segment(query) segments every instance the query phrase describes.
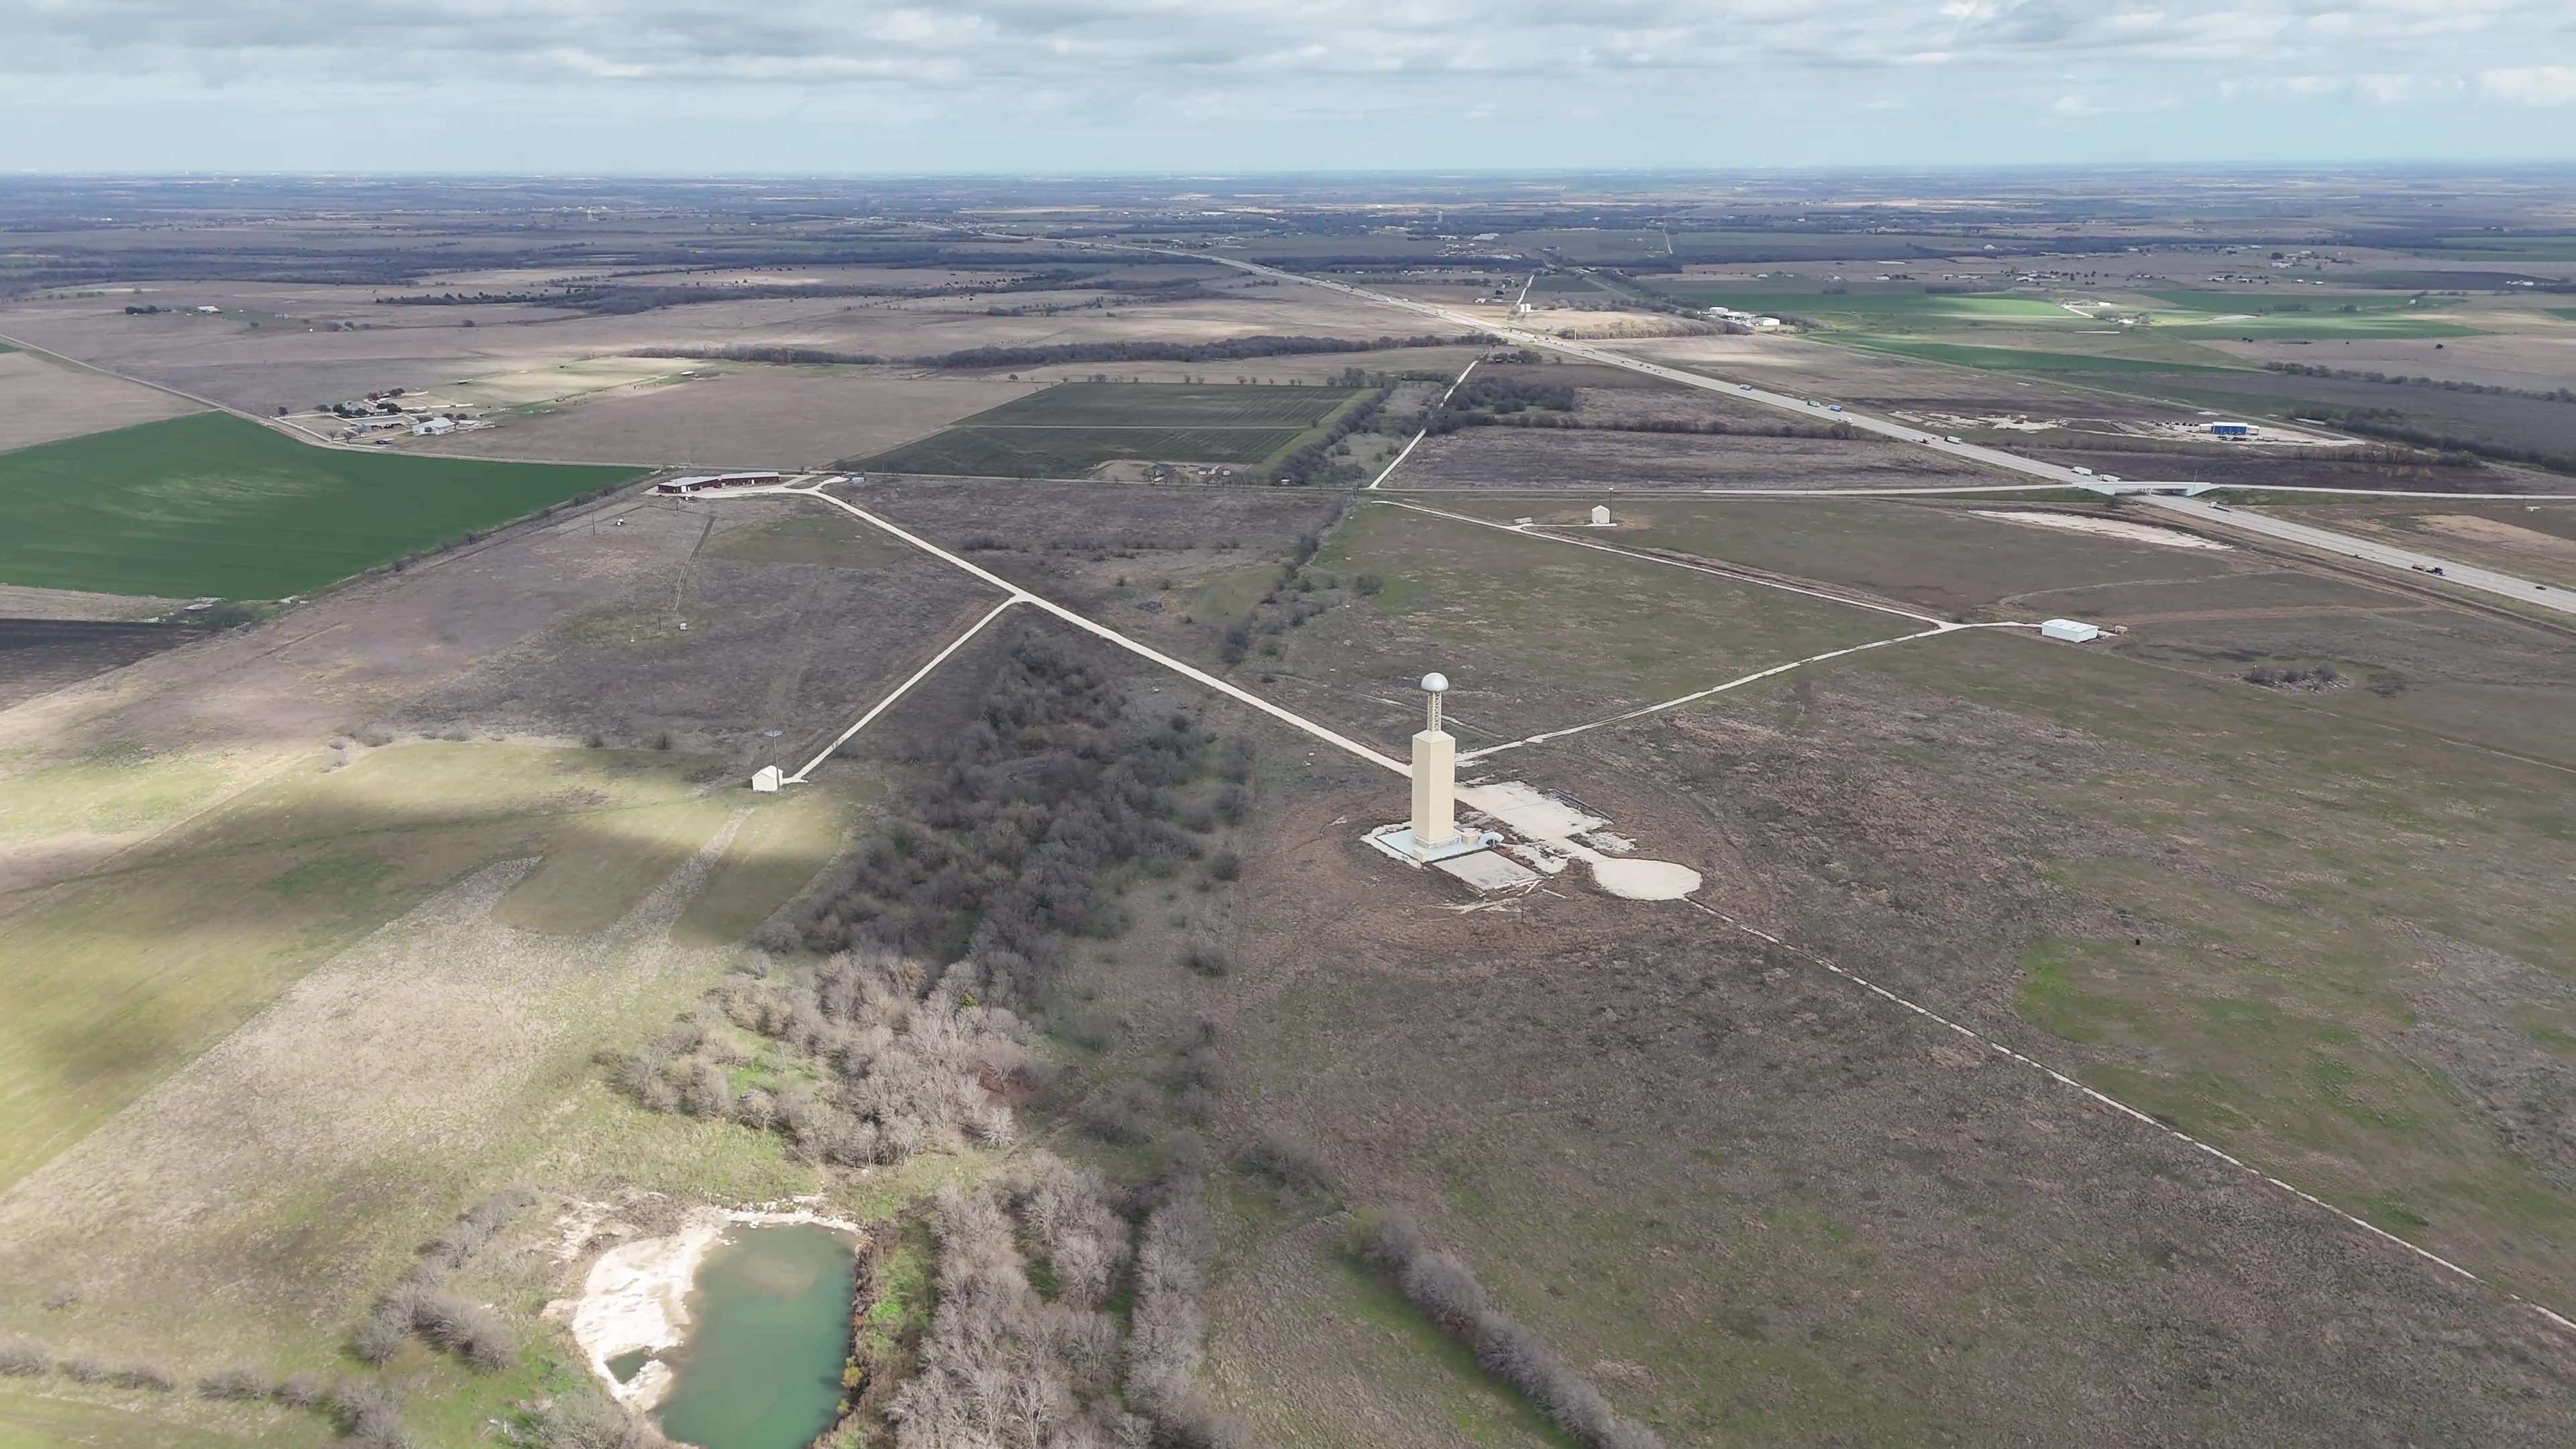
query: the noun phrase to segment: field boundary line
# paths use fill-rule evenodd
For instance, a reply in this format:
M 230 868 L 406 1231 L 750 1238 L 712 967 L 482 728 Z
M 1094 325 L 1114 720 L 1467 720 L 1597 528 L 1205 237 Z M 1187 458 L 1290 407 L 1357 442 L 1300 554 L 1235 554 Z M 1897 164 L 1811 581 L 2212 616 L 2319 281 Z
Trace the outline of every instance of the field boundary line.
M 1014 593 L 982 617 L 907 678 L 792 776 L 785 777 L 781 783 L 806 783 L 810 775 L 875 719 L 901 699 L 906 693 L 1007 610 L 1025 600 L 1026 596 Z
M 1506 524 L 1394 499 L 1380 499 L 1379 503 L 1444 519 L 1593 550 L 1628 558 L 1815 598 L 1851 607 L 1893 615 L 1946 630 L 1965 626 L 1892 605 L 1855 599 L 1818 589 L 1783 582 L 1707 564 L 1693 563 L 1558 534 L 1533 531 L 1534 525 Z
M 1427 436 L 1427 424 L 1405 446 L 1377 477 L 1369 483 L 1364 491 L 1376 491 Z M 1446 404 L 1482 359 L 1472 358 L 1434 406 L 1435 411 Z
M 1781 664 L 1670 700 L 1636 708 L 1600 720 L 1541 733 L 1461 754 L 1457 761 L 1462 764 L 1511 750 L 1545 743 L 1645 717 L 1696 702 L 1810 665 L 1893 645 L 1976 629 L 2016 628 L 2029 629 L 2038 626 L 2016 621 L 1968 624 L 1942 623 L 1930 629 L 1842 648 Z
M 1733 929 L 1810 962 L 1880 998 L 1940 1026 L 1985 1049 L 2038 1072 L 2089 1099 L 2168 1136 L 2370 1234 L 2468 1282 L 2485 1287 L 2530 1310 L 2558 1328 L 2576 1333 L 2576 1322 L 2539 1302 L 2492 1283 L 2457 1263 L 2372 1224 L 2249 1163 L 1951 1019 L 1911 1001 L 1813 951 L 1795 945 L 1700 902 L 1686 898 L 1684 903 Z
M 1029 591 L 816 486 L 783 486 L 774 488 L 742 489 L 715 497 L 776 496 L 813 498 L 840 509 L 901 541 L 990 584 L 1011 596 L 1007 602 L 1025 603 L 1104 640 L 1247 705 L 1321 741 L 1396 774 L 1411 778 L 1409 765 L 1158 650 L 1042 596 Z

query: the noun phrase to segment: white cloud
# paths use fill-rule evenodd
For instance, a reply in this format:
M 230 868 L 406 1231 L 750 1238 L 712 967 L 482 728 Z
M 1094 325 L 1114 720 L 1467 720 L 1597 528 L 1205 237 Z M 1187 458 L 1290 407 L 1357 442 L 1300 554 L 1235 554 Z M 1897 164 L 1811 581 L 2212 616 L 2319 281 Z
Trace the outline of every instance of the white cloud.
M 1404 166 L 1422 116 L 1456 120 L 1482 104 L 1553 134 L 1585 115 L 1640 117 L 1659 109 L 1658 136 L 1718 137 L 1717 117 L 1742 118 L 1718 164 L 1757 138 L 1847 134 L 1853 146 L 1915 140 L 1847 124 L 1885 105 L 1925 118 L 1922 139 L 1967 116 L 2040 137 L 2048 118 L 2157 112 L 2200 118 L 2235 150 L 2215 112 L 2231 100 L 2315 120 L 2315 135 L 2346 135 L 2333 121 L 2409 101 L 2428 119 L 2472 93 L 2525 105 L 2566 102 L 2576 53 L 2576 0 L 1581 0 L 761 0 L 342 0 L 321 9 L 291 0 L 0 0 L 0 165 L 46 167 L 97 130 L 60 122 L 62 106 L 163 128 L 173 139 L 253 133 L 248 115 L 307 117 L 300 133 L 274 122 L 270 154 L 307 155 L 315 121 L 378 109 L 408 134 L 473 133 L 498 121 L 629 134 L 636 165 L 656 164 L 668 126 L 719 136 L 736 117 L 791 113 L 815 123 L 977 134 L 996 163 L 1084 128 L 1259 149 L 1283 134 L 1283 117 L 1342 127 L 1378 165 Z M 343 127 L 349 165 L 365 165 L 367 125 Z M 2516 141 L 2576 158 L 2576 136 Z M 2135 127 L 2136 145 L 2162 144 L 2182 132 Z M 1496 160 L 1493 146 L 1462 138 L 1454 154 Z M 2452 105 L 2447 113 L 2501 117 L 2501 108 Z M 993 128 L 1043 113 L 1012 137 Z M 2065 127 L 2098 140 L 2119 127 Z
M 2479 76 L 2480 90 L 2493 98 L 2522 105 L 2549 106 L 2576 103 L 2576 65 L 2549 65 L 2533 67 L 2490 69 Z
M 321 59 L 400 69 L 458 63 L 501 76 L 825 83 L 872 75 L 1004 85 L 1035 75 L 1072 82 L 1144 73 L 1583 74 L 1642 68 L 1817 67 L 2185 62 L 2329 74 L 2406 69 L 2429 49 L 2462 50 L 2463 70 L 2509 65 L 2552 36 L 2576 45 L 2564 0 L 1984 0 L 1927 7 L 1914 0 L 1493 0 L 971 0 L 931 5 L 859 0 L 773 0 L 756 7 L 706 5 L 702 0 L 344 0 L 323 12 L 283 0 L 0 0 L 0 33 L 12 37 L 0 70 L 193 71 L 280 79 Z

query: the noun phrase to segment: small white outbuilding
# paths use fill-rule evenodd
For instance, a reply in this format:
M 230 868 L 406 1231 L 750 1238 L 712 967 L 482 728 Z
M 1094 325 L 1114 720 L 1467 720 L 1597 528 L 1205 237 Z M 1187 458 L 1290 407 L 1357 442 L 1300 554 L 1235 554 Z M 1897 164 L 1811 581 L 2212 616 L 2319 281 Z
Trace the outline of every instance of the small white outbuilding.
M 2051 619 L 2040 625 L 2043 636 L 2049 639 L 2077 643 L 2091 642 L 2099 637 L 2102 631 L 2092 624 L 2066 619 Z
M 756 771 L 751 780 L 751 787 L 753 791 L 761 793 L 775 793 L 779 791 L 783 780 L 782 772 L 775 764 L 763 767 Z
M 1607 527 L 1612 525 L 1612 517 L 1611 510 L 1606 506 L 1596 506 L 1591 509 L 1590 517 L 1592 526 L 1599 527 Z

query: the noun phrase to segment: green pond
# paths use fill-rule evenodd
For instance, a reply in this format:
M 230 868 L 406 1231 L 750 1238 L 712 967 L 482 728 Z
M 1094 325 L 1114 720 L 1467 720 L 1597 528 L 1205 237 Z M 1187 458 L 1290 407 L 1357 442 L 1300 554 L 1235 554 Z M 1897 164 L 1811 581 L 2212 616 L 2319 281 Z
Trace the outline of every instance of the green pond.
M 703 1260 L 686 1301 L 692 1327 L 684 1344 L 663 1355 L 675 1374 L 658 1416 L 663 1431 L 673 1439 L 705 1449 L 802 1449 L 833 1421 L 839 1400 L 853 1301 L 854 1244 L 843 1233 L 809 1224 L 737 1228 Z

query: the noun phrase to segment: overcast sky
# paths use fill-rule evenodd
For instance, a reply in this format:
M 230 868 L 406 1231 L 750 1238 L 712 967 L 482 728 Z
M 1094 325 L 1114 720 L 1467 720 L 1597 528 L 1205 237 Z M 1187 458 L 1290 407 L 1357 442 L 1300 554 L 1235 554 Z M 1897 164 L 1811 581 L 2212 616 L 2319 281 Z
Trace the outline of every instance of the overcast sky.
M 2576 160 L 2576 0 L 1673 0 L 965 0 L 917 5 L 806 0 L 0 0 L 0 170 L 127 170 L 796 173 L 1662 167 L 2458 159 Z

